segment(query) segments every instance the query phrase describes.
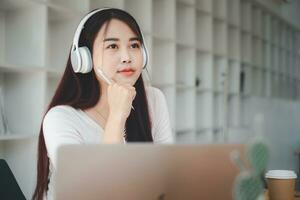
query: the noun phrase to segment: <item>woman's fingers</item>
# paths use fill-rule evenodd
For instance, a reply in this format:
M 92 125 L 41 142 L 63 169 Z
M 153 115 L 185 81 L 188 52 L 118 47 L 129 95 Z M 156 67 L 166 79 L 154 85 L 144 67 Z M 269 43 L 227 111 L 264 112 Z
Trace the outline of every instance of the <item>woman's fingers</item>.
M 134 99 L 136 95 L 136 91 L 134 87 L 128 84 L 119 85 L 118 83 L 112 83 L 108 88 L 108 102 L 110 107 L 110 111 L 114 113 L 111 114 L 121 114 L 121 116 L 123 116 L 127 118 L 129 115 L 131 110 L 132 102 Z

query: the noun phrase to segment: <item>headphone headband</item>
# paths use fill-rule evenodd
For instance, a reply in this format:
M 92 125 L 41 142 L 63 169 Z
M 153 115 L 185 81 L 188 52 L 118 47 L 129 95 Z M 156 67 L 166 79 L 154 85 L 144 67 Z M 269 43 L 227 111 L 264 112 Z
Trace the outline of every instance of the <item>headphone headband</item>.
M 73 42 L 72 46 L 75 47 L 77 48 L 75 49 L 78 49 L 79 37 L 80 39 L 81 32 L 84 28 L 84 26 L 87 20 L 96 13 L 101 11 L 110 9 L 112 8 L 100 8 L 102 9 L 97 9 L 89 13 L 85 16 L 84 17 L 80 22 L 79 25 L 78 25 L 74 35 Z

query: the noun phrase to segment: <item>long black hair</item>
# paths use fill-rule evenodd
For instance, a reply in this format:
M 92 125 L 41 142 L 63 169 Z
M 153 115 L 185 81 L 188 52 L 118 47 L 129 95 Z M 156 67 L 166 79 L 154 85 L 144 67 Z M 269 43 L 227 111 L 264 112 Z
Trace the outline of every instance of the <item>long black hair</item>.
M 101 95 L 100 86 L 95 74 L 94 70 L 86 74 L 75 73 L 73 70 L 69 55 L 66 67 L 63 75 L 52 99 L 46 111 L 46 113 L 53 107 L 59 105 L 67 105 L 84 110 L 95 106 L 99 100 Z M 136 89 L 136 96 L 133 102 L 134 110 L 132 110 L 126 122 L 126 140 L 129 142 L 152 142 L 153 140 L 151 132 L 151 124 L 143 78 L 141 74 L 134 86 Z M 113 19 L 117 19 L 127 24 L 137 36 L 143 45 L 144 43 L 141 31 L 135 19 L 128 13 L 120 9 L 113 8 L 100 11 L 91 16 L 85 24 L 85 28 L 83 29 L 79 39 L 79 46 L 87 46 L 92 54 L 94 41 L 103 24 Z M 32 199 L 42 200 L 48 187 L 49 161 L 43 133 L 42 124 L 41 125 L 39 134 L 38 149 L 37 178 L 37 184 Z

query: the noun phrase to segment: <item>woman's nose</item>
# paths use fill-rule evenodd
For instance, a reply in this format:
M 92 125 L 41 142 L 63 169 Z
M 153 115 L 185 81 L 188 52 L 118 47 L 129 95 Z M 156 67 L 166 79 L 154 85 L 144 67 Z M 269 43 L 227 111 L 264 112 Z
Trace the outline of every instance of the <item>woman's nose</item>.
M 126 51 L 125 48 L 121 53 L 121 59 L 122 63 L 131 63 L 131 60 L 130 55 L 127 49 Z

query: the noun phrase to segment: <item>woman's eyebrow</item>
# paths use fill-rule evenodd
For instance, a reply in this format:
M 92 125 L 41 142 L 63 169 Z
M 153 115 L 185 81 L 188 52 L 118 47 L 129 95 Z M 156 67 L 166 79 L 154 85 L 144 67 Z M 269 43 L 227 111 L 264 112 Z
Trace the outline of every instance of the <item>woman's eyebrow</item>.
M 130 38 L 129 41 L 141 41 L 140 38 L 136 37 L 132 37 L 134 38 Z
M 115 38 L 106 38 L 102 41 L 104 42 L 109 41 L 118 41 L 121 39 Z M 141 41 L 140 38 L 136 37 L 132 37 L 134 38 L 130 38 L 129 41 Z
M 119 39 L 117 38 L 106 38 L 102 41 L 104 42 L 109 41 L 119 41 Z

